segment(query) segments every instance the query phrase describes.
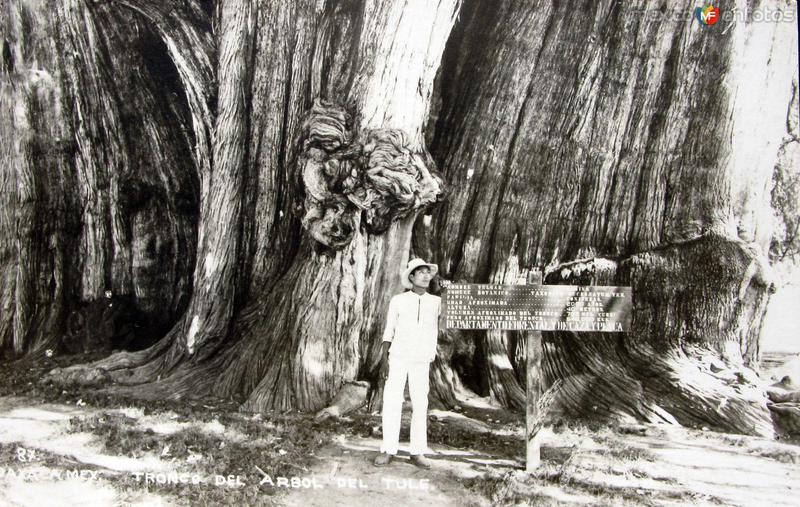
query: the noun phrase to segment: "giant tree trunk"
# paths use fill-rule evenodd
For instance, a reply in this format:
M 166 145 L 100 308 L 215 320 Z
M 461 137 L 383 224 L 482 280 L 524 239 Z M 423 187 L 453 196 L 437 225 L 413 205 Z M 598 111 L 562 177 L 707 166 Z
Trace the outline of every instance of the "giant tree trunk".
M 159 397 L 218 395 L 240 399 L 248 409 L 280 408 L 319 409 L 349 380 L 372 378 L 387 300 L 399 290 L 398 270 L 413 252 L 439 263 L 443 276 L 459 281 L 509 283 L 534 267 L 546 268 L 546 283 L 616 283 L 634 286 L 634 329 L 625 335 L 545 333 L 544 378 L 564 378 L 558 407 L 567 415 L 629 415 L 648 420 L 666 419 L 728 430 L 769 433 L 762 393 L 751 388 L 760 326 L 771 283 L 762 257 L 770 236 L 768 185 L 784 126 L 796 56 L 796 27 L 785 23 L 737 23 L 726 30 L 701 27 L 691 16 L 665 16 L 661 22 L 629 13 L 636 7 L 609 1 L 575 2 L 447 0 L 154 1 L 17 0 L 0 2 L 3 51 L 0 192 L 0 346 L 22 353 L 58 345 L 73 315 L 108 291 L 131 296 L 137 309 L 159 324 L 161 340 L 145 351 L 115 354 L 91 366 L 110 370 L 119 390 Z M 508 407 L 523 406 L 521 335 L 448 331 L 440 336 L 439 356 L 432 370 L 432 393 L 447 403 L 462 381 Z
M 416 232 L 431 235 L 432 251 L 444 274 L 458 281 L 510 283 L 529 267 L 545 268 L 548 283 L 588 283 L 632 285 L 634 296 L 633 330 L 623 335 L 596 333 L 545 333 L 545 377 L 565 379 L 559 399 L 562 411 L 574 416 L 626 414 L 649 420 L 671 420 L 751 433 L 772 433 L 763 394 L 754 384 L 759 332 L 771 285 L 764 257 L 770 232 L 766 200 L 796 65 L 796 27 L 786 23 L 737 23 L 726 32 L 702 29 L 692 17 L 666 16 L 661 23 L 628 13 L 637 6 L 612 2 L 554 3 L 542 1 L 518 5 L 512 2 L 468 4 L 471 19 L 457 45 L 448 48 L 443 75 L 442 104 L 432 150 L 453 192 L 447 202 L 434 213 L 430 228 L 420 223 Z M 480 368 L 487 369 L 490 395 L 512 407 L 525 403 L 512 367 L 514 355 L 505 342 L 507 333 L 491 332 L 478 338 Z M 472 29 L 477 25 L 493 27 L 488 34 Z M 731 9 L 733 2 L 721 2 L 721 10 Z
M 115 380 L 128 384 L 160 379 L 136 390 L 139 395 L 170 396 L 216 394 L 248 398 L 247 408 L 321 408 L 343 383 L 370 371 L 388 297 L 399 290 L 397 273 L 408 257 L 411 230 L 416 212 L 434 203 L 443 192 L 443 182 L 435 173 L 422 134 L 437 68 L 460 2 L 453 0 L 434 4 L 419 0 L 411 2 L 320 3 L 315 1 L 262 4 L 247 1 L 223 2 L 217 12 L 217 105 L 209 171 L 196 164 L 202 187 L 194 290 L 187 311 L 159 344 L 138 354 L 118 354 L 93 366 L 112 370 Z M 145 2 L 125 4 L 157 21 L 156 27 L 166 26 L 165 14 Z M 187 15 L 180 22 L 197 26 L 179 29 L 180 33 L 196 33 L 206 25 Z M 115 6 L 90 9 L 87 16 L 114 10 Z M 404 44 L 393 42 L 402 33 Z
M 2 115 L 0 130 L 4 155 L 0 167 L 3 188 L 0 204 L 0 258 L 2 262 L 0 342 L 20 354 L 58 345 L 71 316 L 76 316 L 87 302 L 102 298 L 105 291 L 134 296 L 138 308 L 161 332 L 183 311 L 191 291 L 191 272 L 194 262 L 198 179 L 193 162 L 203 157 L 202 121 L 190 114 L 186 92 L 178 76 L 190 71 L 176 69 L 168 54 L 176 49 L 159 37 L 150 23 L 130 9 L 93 9 L 81 0 L 0 2 L 0 24 L 3 30 Z M 204 42 L 193 40 L 190 60 L 203 57 Z
M 290 182 L 303 181 L 303 227 L 311 234 L 302 240 L 287 272 L 247 308 L 234 334 L 241 341 L 222 355 L 222 375 L 213 388 L 217 395 L 247 397 L 245 407 L 256 411 L 265 407 L 319 409 L 332 399 L 339 387 L 369 368 L 388 296 L 398 291 L 397 269 L 407 258 L 414 213 L 435 201 L 442 190 L 442 181 L 432 173 L 430 160 L 422 143 L 422 128 L 438 62 L 457 9 L 458 1 L 433 4 L 422 1 L 406 2 L 367 2 L 357 14 L 327 14 L 317 26 L 310 71 L 312 108 L 299 127 L 299 141 L 290 167 Z M 327 44 L 340 44 L 342 49 L 334 50 L 329 75 L 313 75 L 323 70 Z M 408 43 L 399 46 L 392 43 L 394 33 L 409 33 Z M 293 140 L 296 133 L 288 133 L 286 139 Z

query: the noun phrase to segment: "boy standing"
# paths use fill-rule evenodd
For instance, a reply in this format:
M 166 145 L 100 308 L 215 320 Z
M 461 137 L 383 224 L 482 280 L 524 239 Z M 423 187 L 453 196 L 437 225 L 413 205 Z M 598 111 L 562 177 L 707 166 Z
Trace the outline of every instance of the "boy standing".
M 390 301 L 381 352 L 381 376 L 386 379 L 383 396 L 382 424 L 383 430 L 383 441 L 380 452 L 373 462 L 377 466 L 387 465 L 397 453 L 405 385 L 407 379 L 412 405 L 412 413 L 410 439 L 411 463 L 424 468 L 430 468 L 430 462 L 424 455 L 427 449 L 427 413 L 429 382 L 429 367 L 436 355 L 436 351 L 441 303 L 441 298 L 428 293 L 428 286 L 438 270 L 437 266 L 418 258 L 410 261 L 401 275 L 401 283 L 408 291 L 394 296 Z

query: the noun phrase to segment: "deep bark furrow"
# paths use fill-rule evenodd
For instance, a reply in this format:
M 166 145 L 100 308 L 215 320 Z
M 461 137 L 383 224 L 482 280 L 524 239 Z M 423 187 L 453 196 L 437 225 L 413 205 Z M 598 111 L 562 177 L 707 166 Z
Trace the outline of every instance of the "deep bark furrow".
M 216 62 L 216 50 L 211 32 L 211 19 L 196 0 L 181 1 L 145 0 L 120 0 L 118 4 L 131 8 L 151 21 L 166 45 L 170 56 L 180 76 L 192 116 L 192 125 L 195 139 L 194 152 L 195 164 L 202 179 L 207 179 L 210 175 L 212 160 L 211 134 L 214 126 L 214 104 L 213 99 L 216 95 L 216 88 L 214 66 Z
M 20 139 L 15 162 L 20 181 L 32 183 L 31 203 L 38 209 L 37 216 L 25 217 L 23 208 L 17 217 L 28 229 L 19 229 L 6 236 L 19 238 L 18 258 L 24 258 L 14 289 L 19 304 L 0 321 L 13 318 L 18 352 L 49 346 L 74 350 L 110 345 L 90 336 L 98 331 L 80 327 L 86 306 L 109 290 L 153 322 L 152 332 L 159 332 L 182 308 L 189 290 L 186 279 L 193 260 L 193 224 L 190 215 L 197 190 L 190 165 L 192 140 L 182 127 L 188 123 L 186 103 L 172 93 L 176 86 L 164 61 L 155 35 L 135 13 L 88 7 L 82 1 L 9 4 L 3 15 L 3 32 L 13 40 L 8 50 L 16 55 L 14 72 L 3 76 L 4 82 L 15 83 L 9 103 L 17 103 L 22 114 L 3 131 L 3 137 Z M 147 56 L 120 48 L 145 47 L 153 51 Z M 26 167 L 37 169 L 26 179 Z M 154 113 L 144 120 L 144 111 Z

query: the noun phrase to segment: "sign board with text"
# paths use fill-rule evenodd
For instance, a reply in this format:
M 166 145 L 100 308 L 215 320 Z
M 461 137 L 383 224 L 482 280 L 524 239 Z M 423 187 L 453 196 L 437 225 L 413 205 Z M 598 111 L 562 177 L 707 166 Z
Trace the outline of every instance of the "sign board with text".
M 630 330 L 632 300 L 630 287 L 606 286 L 517 285 L 468 284 L 450 283 L 442 295 L 446 327 L 452 329 L 514 330 L 530 331 L 623 332 Z

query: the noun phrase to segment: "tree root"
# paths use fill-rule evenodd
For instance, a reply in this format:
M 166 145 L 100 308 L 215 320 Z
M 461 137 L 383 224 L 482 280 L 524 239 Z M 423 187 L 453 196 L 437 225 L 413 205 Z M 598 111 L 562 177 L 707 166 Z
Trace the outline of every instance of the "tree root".
M 363 381 L 345 383 L 334 398 L 329 406 L 316 413 L 315 420 L 322 421 L 331 418 L 336 418 L 349 413 L 365 405 L 367 401 L 367 397 L 370 383 Z

